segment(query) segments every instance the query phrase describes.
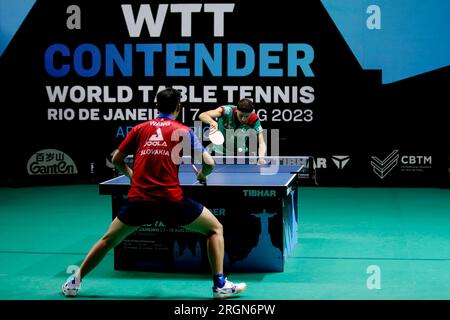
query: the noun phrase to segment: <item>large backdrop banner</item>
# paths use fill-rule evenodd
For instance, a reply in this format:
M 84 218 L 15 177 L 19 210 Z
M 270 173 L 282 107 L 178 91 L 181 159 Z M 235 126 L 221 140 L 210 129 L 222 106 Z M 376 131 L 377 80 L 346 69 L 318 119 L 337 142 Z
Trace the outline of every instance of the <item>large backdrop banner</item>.
M 450 184 L 450 152 L 448 110 L 450 103 L 447 86 L 450 82 L 450 27 L 447 16 L 450 11 L 450 2 L 445 0 L 402 0 L 242 1 L 90 1 L 0 0 L 0 97 L 2 141 L 2 185 L 14 186 L 61 183 L 96 182 L 114 176 L 111 154 L 133 126 L 157 115 L 154 102 L 157 92 L 169 86 L 181 90 L 183 110 L 179 120 L 192 127 L 205 146 L 210 143 L 204 133 L 207 128 L 197 123 L 200 112 L 226 104 L 236 104 L 241 97 L 253 99 L 267 137 L 269 155 L 278 152 L 283 156 L 313 156 L 319 185 L 354 186 L 446 186 Z

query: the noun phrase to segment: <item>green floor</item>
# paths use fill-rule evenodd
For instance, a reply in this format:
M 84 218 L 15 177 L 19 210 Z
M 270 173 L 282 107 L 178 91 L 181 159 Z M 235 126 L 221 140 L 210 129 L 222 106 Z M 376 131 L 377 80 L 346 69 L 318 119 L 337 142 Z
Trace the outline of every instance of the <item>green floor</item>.
M 234 281 L 246 281 L 249 286 L 242 299 L 450 299 L 450 189 L 315 188 L 309 187 L 300 189 L 300 209 L 299 242 L 293 256 L 287 260 L 284 273 L 233 274 L 230 278 Z M 64 299 L 60 293 L 60 286 L 68 276 L 67 269 L 72 265 L 79 265 L 85 254 L 109 225 L 111 208 L 109 196 L 100 196 L 96 185 L 65 186 L 9 189 L 0 187 L 0 300 L 47 300 Z M 111 252 L 96 270 L 85 278 L 79 299 L 209 299 L 211 295 L 210 275 L 193 275 L 114 271 Z M 378 276 L 379 289 L 369 289 L 366 284 Z M 376 274 L 368 273 L 372 265 L 380 269 Z

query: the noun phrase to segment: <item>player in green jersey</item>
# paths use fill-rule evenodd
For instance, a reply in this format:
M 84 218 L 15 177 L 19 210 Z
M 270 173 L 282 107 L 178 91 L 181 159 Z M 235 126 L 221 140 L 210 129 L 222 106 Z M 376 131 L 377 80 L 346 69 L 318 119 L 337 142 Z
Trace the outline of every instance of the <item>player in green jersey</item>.
M 209 124 L 211 133 L 217 130 L 221 131 L 225 138 L 223 145 L 213 145 L 212 150 L 215 154 L 230 156 L 258 155 L 258 164 L 265 164 L 266 162 L 264 158 L 266 154 L 267 148 L 262 128 L 259 117 L 254 111 L 254 107 L 253 102 L 249 99 L 241 99 L 237 105 L 223 105 L 215 109 L 204 112 L 200 114 L 199 119 L 204 123 Z

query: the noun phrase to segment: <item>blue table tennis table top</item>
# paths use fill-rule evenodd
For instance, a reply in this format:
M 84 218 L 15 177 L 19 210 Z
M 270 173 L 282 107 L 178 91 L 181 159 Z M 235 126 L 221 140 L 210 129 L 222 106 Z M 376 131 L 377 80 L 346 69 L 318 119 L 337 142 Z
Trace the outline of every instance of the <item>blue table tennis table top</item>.
M 222 186 L 245 187 L 288 187 L 296 178 L 298 173 L 303 169 L 303 165 L 265 165 L 261 166 L 256 164 L 217 164 L 214 170 L 207 178 L 207 186 Z M 192 165 L 188 164 L 181 164 L 179 168 L 179 178 L 181 186 L 203 186 L 196 178 Z M 125 186 L 130 184 L 129 178 L 125 176 L 120 176 L 101 183 L 101 185 L 108 186 Z M 200 169 L 201 165 L 195 165 Z

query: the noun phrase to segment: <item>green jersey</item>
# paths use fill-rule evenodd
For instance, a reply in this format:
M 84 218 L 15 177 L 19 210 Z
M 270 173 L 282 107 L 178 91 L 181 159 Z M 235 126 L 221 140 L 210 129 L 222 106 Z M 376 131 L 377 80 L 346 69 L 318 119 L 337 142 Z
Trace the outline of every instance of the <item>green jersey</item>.
M 263 131 L 259 118 L 256 113 L 252 113 L 246 121 L 242 123 L 239 120 L 237 116 L 237 107 L 233 105 L 226 105 L 221 107 L 222 109 L 222 114 L 218 119 L 218 129 L 221 131 L 225 138 L 223 146 L 214 145 L 212 149 L 215 152 L 219 154 L 234 155 L 242 155 L 249 152 L 255 155 L 257 154 L 257 135 Z

